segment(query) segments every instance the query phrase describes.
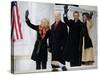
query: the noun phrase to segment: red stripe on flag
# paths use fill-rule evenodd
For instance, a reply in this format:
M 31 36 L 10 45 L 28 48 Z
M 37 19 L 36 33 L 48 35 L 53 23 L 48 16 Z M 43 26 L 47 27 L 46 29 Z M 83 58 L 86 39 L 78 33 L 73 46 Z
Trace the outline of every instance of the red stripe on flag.
M 21 25 L 19 12 L 18 7 L 16 2 L 15 2 L 12 8 L 12 9 L 11 13 L 12 11 L 11 18 L 12 31 L 11 34 L 12 32 L 11 38 L 14 42 L 15 41 L 19 39 L 20 39 L 24 38 L 22 36 Z
M 18 38 L 19 40 L 18 35 L 18 31 L 16 25 L 16 20 L 15 15 L 15 11 L 13 11 L 14 13 L 14 19 L 13 17 L 14 21 L 14 25 L 16 33 L 17 40 Z
M 19 29 L 20 36 L 22 40 L 22 36 L 21 27 L 20 18 L 18 10 L 18 6 L 16 6 L 17 20 Z

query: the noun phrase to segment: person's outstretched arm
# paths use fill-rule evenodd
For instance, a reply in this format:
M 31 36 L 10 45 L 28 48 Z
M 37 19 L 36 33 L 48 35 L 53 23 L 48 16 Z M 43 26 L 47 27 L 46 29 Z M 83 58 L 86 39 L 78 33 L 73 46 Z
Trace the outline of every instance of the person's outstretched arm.
M 65 23 L 69 26 L 71 25 L 71 20 L 68 19 L 68 12 L 69 10 L 67 8 L 63 15 L 63 19 Z
M 25 13 L 25 20 L 28 26 L 33 29 L 36 30 L 38 30 L 38 26 L 35 25 L 31 23 L 28 17 L 29 13 L 28 9 Z

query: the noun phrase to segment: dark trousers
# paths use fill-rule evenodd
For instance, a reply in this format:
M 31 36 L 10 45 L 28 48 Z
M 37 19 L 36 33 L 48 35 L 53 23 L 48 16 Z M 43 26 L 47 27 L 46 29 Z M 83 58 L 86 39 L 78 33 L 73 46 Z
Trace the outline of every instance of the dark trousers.
M 80 54 L 76 53 L 75 55 L 74 53 L 74 57 L 73 55 L 70 62 L 72 67 L 77 66 L 81 66 L 82 62 L 82 53 L 78 53 Z
M 36 61 L 36 69 L 46 69 L 47 65 L 46 67 L 47 64 L 47 61 Z

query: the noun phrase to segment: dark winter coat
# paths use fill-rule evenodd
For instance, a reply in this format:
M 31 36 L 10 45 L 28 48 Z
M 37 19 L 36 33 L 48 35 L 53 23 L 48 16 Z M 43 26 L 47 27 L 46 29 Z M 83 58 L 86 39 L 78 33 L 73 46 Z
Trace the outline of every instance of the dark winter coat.
M 60 21 L 56 27 L 55 28 L 55 24 L 56 23 L 52 24 L 51 29 L 51 37 L 50 35 L 51 41 L 50 39 L 51 45 L 51 49 L 52 51 L 51 50 L 52 54 L 52 60 L 61 61 L 63 61 L 64 60 L 63 55 L 64 50 L 65 46 L 65 45 L 67 41 L 68 34 L 67 25 L 61 21 Z
M 38 29 L 39 25 L 37 25 L 31 24 L 30 20 L 27 20 L 26 22 L 29 27 L 35 30 L 36 30 L 37 34 L 37 39 L 35 43 L 35 44 L 31 58 L 32 60 L 37 61 L 47 61 L 48 52 L 47 49 L 47 40 L 50 34 L 50 30 L 48 31 L 47 32 L 44 38 L 42 40 L 39 33 L 39 27 Z
M 71 62 L 71 66 L 80 66 L 81 65 L 82 53 L 83 37 L 83 24 L 79 19 L 76 23 L 74 20 L 68 20 L 67 17 L 64 17 L 64 19 L 65 23 L 69 26 L 69 30 L 68 43 L 66 47 L 67 50 L 68 48 L 67 53 L 65 50 L 65 54 L 67 54 L 65 58 L 69 61 Z

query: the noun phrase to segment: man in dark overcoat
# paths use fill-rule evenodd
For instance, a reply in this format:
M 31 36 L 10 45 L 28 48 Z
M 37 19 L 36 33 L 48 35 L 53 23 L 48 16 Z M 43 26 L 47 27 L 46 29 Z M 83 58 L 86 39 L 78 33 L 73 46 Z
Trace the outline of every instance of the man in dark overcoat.
M 50 39 L 51 43 L 51 47 L 52 57 L 52 61 L 56 61 L 60 63 L 60 65 L 58 66 L 60 66 L 62 70 L 67 70 L 65 66 L 65 61 L 62 54 L 64 50 L 66 42 L 67 42 L 68 31 L 67 30 L 67 25 L 63 22 L 61 20 L 61 16 L 60 12 L 56 11 L 55 14 L 54 18 L 55 16 L 55 22 L 52 24 L 51 29 L 51 38 L 50 36 L 51 40 Z M 52 67 L 54 71 L 55 69 L 55 68 L 59 67 L 52 64 Z
M 69 33 L 68 40 L 67 44 L 68 43 L 66 47 L 67 51 L 67 53 L 65 49 L 64 52 L 65 50 L 64 54 L 65 52 L 65 57 L 63 58 L 67 58 L 70 62 L 71 66 L 81 66 L 82 52 L 83 37 L 83 23 L 80 21 L 79 17 L 79 13 L 80 12 L 77 11 L 73 12 L 73 14 L 74 20 L 70 19 L 69 21 L 67 15 L 67 14 L 68 13 L 64 14 L 64 20 L 66 24 L 67 24 L 69 28 Z

